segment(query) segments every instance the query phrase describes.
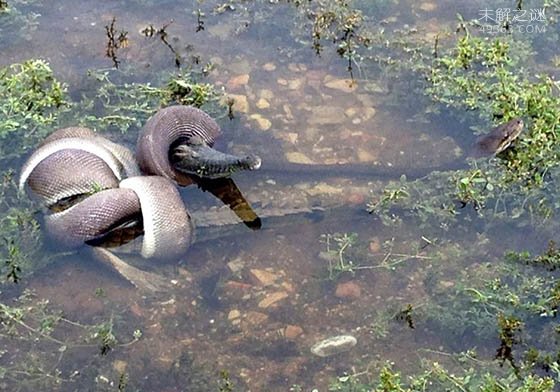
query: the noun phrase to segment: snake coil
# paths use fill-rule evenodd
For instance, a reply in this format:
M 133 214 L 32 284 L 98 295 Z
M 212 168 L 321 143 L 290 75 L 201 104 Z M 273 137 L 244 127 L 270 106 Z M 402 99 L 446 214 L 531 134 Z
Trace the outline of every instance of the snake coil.
M 21 190 L 27 185 L 35 196 L 48 210 L 45 216 L 45 231 L 52 239 L 68 248 L 77 248 L 86 243 L 94 244 L 126 227 L 141 222 L 144 234 L 141 250 L 142 257 L 166 260 L 179 258 L 186 252 L 193 239 L 193 224 L 189 213 L 175 185 L 187 186 L 195 181 L 197 177 L 223 177 L 237 170 L 256 169 L 261 165 L 258 157 L 238 157 L 215 151 L 212 146 L 221 133 L 218 124 L 202 110 L 186 106 L 172 106 L 160 110 L 150 118 L 142 130 L 137 143 L 136 156 L 130 150 L 96 134 L 88 128 L 74 127 L 61 129 L 48 136 L 28 159 L 22 168 L 19 184 Z

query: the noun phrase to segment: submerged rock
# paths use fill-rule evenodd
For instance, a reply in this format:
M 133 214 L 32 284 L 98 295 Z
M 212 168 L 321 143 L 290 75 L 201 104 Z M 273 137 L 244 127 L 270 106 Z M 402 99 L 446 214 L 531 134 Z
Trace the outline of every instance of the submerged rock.
M 249 118 L 253 120 L 257 123 L 259 129 L 263 131 L 265 131 L 269 130 L 272 126 L 272 125 L 271 121 L 259 114 L 252 114 Z
M 233 102 L 232 110 L 242 113 L 248 113 L 249 111 L 249 105 L 248 101 L 247 96 L 239 94 L 228 94 L 226 98 L 223 100 L 222 104 L 227 104 L 227 99 L 233 99 L 234 103 Z
M 260 269 L 253 268 L 255 269 L 250 269 L 250 273 L 252 278 L 259 284 L 263 286 L 268 286 L 273 284 L 282 277 L 279 273 L 278 273 Z
M 314 125 L 320 125 L 339 124 L 343 123 L 346 119 L 343 109 L 337 106 L 331 106 L 326 105 L 322 106 L 316 106 L 312 108 L 311 115 L 309 119 L 309 124 Z
M 436 10 L 437 9 L 437 5 L 435 3 L 431 2 L 425 2 L 421 4 L 420 5 L 419 7 L 421 11 L 432 12 Z
M 284 332 L 284 337 L 287 339 L 291 340 L 295 339 L 300 336 L 303 332 L 303 330 L 300 326 L 296 325 L 289 325 L 285 327 Z
M 346 93 L 350 93 L 354 92 L 357 88 L 357 83 L 350 79 L 333 79 L 327 76 L 325 79 L 325 86 L 331 89 L 334 89 Z
M 288 162 L 294 163 L 305 164 L 314 164 L 313 160 L 312 160 L 304 154 L 299 152 L 287 152 L 285 155 Z
M 339 283 L 336 287 L 335 296 L 342 299 L 347 299 L 351 300 L 361 298 L 361 288 L 356 282 L 352 281 L 347 281 L 349 282 Z
M 249 74 L 242 74 L 233 77 L 228 80 L 227 85 L 228 89 L 233 90 L 235 90 L 248 84 L 250 78 Z
M 280 292 L 276 292 L 268 294 L 265 298 L 260 301 L 258 305 L 259 308 L 267 308 L 288 297 L 289 295 L 287 292 L 283 291 L 278 291 Z
M 256 103 L 257 108 L 262 109 L 266 109 L 270 107 L 270 103 L 264 98 L 260 98 Z
M 265 71 L 269 71 L 270 72 L 275 70 L 276 69 L 276 65 L 273 63 L 270 62 L 265 64 L 262 67 Z
M 339 336 L 334 336 L 321 341 L 313 345 L 310 350 L 313 354 L 321 357 L 325 357 L 348 351 L 357 344 L 357 340 L 354 336 L 348 335 L 337 335 Z

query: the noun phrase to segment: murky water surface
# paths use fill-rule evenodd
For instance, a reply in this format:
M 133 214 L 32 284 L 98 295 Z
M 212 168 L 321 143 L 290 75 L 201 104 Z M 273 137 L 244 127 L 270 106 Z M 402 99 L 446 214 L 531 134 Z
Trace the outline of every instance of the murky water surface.
M 21 14 L 33 19 L 33 25 L 11 24 L 2 34 L 0 66 L 35 58 L 47 59 L 58 78 L 68 84 L 73 98 L 88 92 L 87 69 L 109 69 L 111 76 L 129 72 L 137 82 L 157 82 L 159 74 L 175 70 L 177 58 L 183 68 L 194 62 L 215 64 L 207 79 L 235 99 L 233 120 L 220 119 L 225 136 L 218 147 L 235 152 L 252 152 L 264 158 L 263 172 L 236 174 L 234 180 L 263 219 L 263 229 L 254 231 L 237 224 L 215 233 L 206 227 L 213 216 L 211 208 L 221 212 L 219 201 L 195 188 L 180 191 L 199 223 L 199 239 L 179 265 L 153 268 L 174 283 L 168 292 L 151 295 L 138 291 L 113 271 L 78 253 L 63 257 L 3 294 L 7 302 L 27 288 L 68 320 L 45 345 L 1 337 L 6 352 L 0 359 L 5 367 L 28 356 L 29 374 L 41 374 L 46 384 L 57 371 L 62 382 L 52 390 L 116 390 L 120 382 L 132 391 L 211 391 L 228 378 L 241 391 L 287 391 L 293 385 L 326 391 L 329 378 L 395 360 L 400 369 L 416 368 L 419 351 L 458 351 L 477 346 L 480 356 L 493 357 L 498 341 L 456 340 L 441 327 L 422 319 L 422 307 L 438 296 L 438 290 L 453 287 L 463 271 L 473 269 L 510 249 L 540 249 L 549 238 L 531 227 L 511 231 L 500 224 L 486 225 L 474 220 L 475 212 L 464 214 L 458 229 L 447 231 L 448 238 L 431 238 L 437 229 L 411 218 L 398 228 L 387 227 L 366 211 L 366 203 L 399 175 L 457 166 L 474 138 L 467 125 L 443 119 L 427 122 L 413 116 L 415 109 L 395 102 L 393 88 L 382 75 L 354 66 L 355 83 L 350 82 L 346 64 L 328 44 L 318 57 L 309 43 L 309 32 L 299 28 L 304 19 L 292 5 L 238 2 L 214 12 L 217 1 L 130 1 L 102 2 L 36 2 L 15 5 Z M 389 28 L 410 24 L 422 29 L 427 36 L 453 24 L 456 11 L 475 18 L 479 8 L 474 2 L 402 2 L 362 3 L 362 7 L 376 29 L 384 23 Z M 98 344 L 80 341 L 83 330 L 73 323 L 93 325 L 109 321 L 119 344 L 102 356 Z M 118 71 L 106 54 L 106 31 L 114 16 L 117 29 L 127 31 L 128 45 L 117 51 Z M 352 335 L 358 342 L 324 358 L 309 351 L 319 341 L 340 335 Z M 280 170 L 286 163 L 315 165 L 354 164 L 355 173 L 288 171 Z M 168 44 L 139 32 L 151 24 L 157 29 L 166 26 Z M 419 310 L 410 323 L 398 314 L 410 304 Z M 356 233 L 357 241 L 346 252 L 344 238 L 334 233 Z M 130 129 L 128 135 L 112 137 L 129 143 L 139 130 Z M 201 7 L 203 29 L 197 32 L 197 9 Z M 468 257 L 456 250 L 477 244 Z M 11 380 L 4 379 L 0 388 L 15 390 Z M 138 342 L 132 337 L 137 329 L 143 333 Z M 340 272 L 346 265 L 357 267 L 351 272 Z M 34 359 L 42 369 L 33 373 Z M 370 165 L 371 175 L 362 173 Z

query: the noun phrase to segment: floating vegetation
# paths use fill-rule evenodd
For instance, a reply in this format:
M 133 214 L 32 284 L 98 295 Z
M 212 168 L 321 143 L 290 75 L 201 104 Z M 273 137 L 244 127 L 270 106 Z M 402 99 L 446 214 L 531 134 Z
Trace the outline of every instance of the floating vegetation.
M 15 45 L 22 40 L 31 40 L 33 32 L 36 30 L 39 23 L 38 20 L 40 15 L 30 10 L 24 10 L 24 6 L 28 3 L 24 1 L 13 1 L 9 2 L 4 0 L 0 0 L 0 34 L 3 38 L 0 42 L 0 49 L 9 45 Z
M 168 38 L 167 28 L 174 22 L 170 20 L 170 22 L 157 29 L 151 24 L 141 30 L 141 34 L 147 38 L 158 37 L 171 52 L 174 56 L 174 62 L 176 67 L 180 70 L 182 63 L 182 59 L 180 55 L 176 49 L 169 43 Z
M 495 357 L 502 362 L 507 362 L 514 373 L 519 377 L 525 377 L 539 371 L 550 371 L 558 366 L 557 360 L 558 342 L 554 337 L 558 332 L 557 314 L 560 303 L 560 291 L 557 274 L 549 272 L 543 275 L 539 269 L 541 263 L 525 263 L 529 256 L 525 253 L 508 252 L 505 257 L 505 262 L 490 261 L 471 266 L 452 285 L 442 284 L 443 276 L 427 276 L 426 287 L 430 287 L 432 301 L 423 308 L 424 317 L 427 317 L 431 330 L 451 333 L 461 340 L 468 341 L 468 336 L 477 336 L 478 340 L 491 342 L 496 333 L 499 341 Z M 557 258 L 557 250 L 549 248 L 543 254 L 531 260 L 544 260 L 552 255 Z M 466 349 L 459 344 L 457 349 Z M 471 254 L 475 259 L 481 256 Z M 470 250 L 463 249 L 464 254 Z
M 550 240 L 546 252 L 541 255 L 534 257 L 532 257 L 528 251 L 524 251 L 519 253 L 509 252 L 506 256 L 510 261 L 519 262 L 523 262 L 529 265 L 541 266 L 545 268 L 549 271 L 555 271 L 560 265 L 560 250 L 557 246 L 555 241 Z
M 0 147 L 1 161 L 8 166 L 46 136 L 72 106 L 66 98 L 66 86 L 55 79 L 52 71 L 46 62 L 39 60 L 31 60 L 0 69 L 0 116 L 3 120 L 0 124 Z M 14 171 L 8 169 L 2 173 L 0 185 L 0 240 L 3 244 L 0 248 L 0 283 L 8 281 L 16 283 L 33 271 L 45 265 L 46 257 L 38 257 L 41 252 L 42 238 L 34 213 L 36 209 L 33 203 L 17 190 Z
M 378 269 L 394 270 L 400 265 L 412 260 L 428 260 L 432 257 L 421 254 L 422 250 L 418 250 L 407 253 L 395 250 L 395 239 L 388 240 L 379 247 L 381 252 L 373 251 L 362 242 L 358 241 L 358 233 L 335 233 L 333 234 L 322 234 L 320 240 L 325 246 L 325 250 L 319 253 L 319 257 L 327 262 L 327 278 L 330 280 L 337 280 L 341 275 L 346 274 L 354 275 L 360 271 L 364 271 Z M 406 248 L 418 248 L 415 243 L 405 243 Z
M 436 360 L 430 363 L 423 363 L 421 371 L 411 375 L 403 376 L 400 371 L 393 370 L 394 364 L 389 363 L 377 371 L 369 369 L 359 372 L 341 375 L 331 382 L 328 390 L 349 392 L 356 391 L 393 392 L 432 391 L 451 391 L 534 392 L 554 392 L 555 383 L 552 378 L 535 375 L 530 375 L 524 378 L 519 378 L 495 364 L 479 360 L 468 353 L 454 355 L 446 353 L 438 353 L 442 356 L 452 357 L 457 365 L 462 367 L 458 370 L 446 368 Z M 297 385 L 292 387 L 290 391 L 304 391 Z
M 45 260 L 39 257 L 42 243 L 42 237 L 38 223 L 35 219 L 34 214 L 35 209 L 33 203 L 18 192 L 13 171 L 3 172 L 0 184 L 0 197 L 2 201 L 0 205 L 0 240 L 2 244 L 0 248 L 0 284 L 8 282 L 18 283 L 24 277 L 45 264 Z
M 129 346 L 139 340 L 141 335 L 139 330 L 135 331 L 131 337 L 119 339 L 113 334 L 114 322 L 112 317 L 99 323 L 83 324 L 67 318 L 59 311 L 53 309 L 48 300 L 38 299 L 32 291 L 26 290 L 10 305 L 0 302 L 0 341 L 3 348 L 0 352 L 0 376 L 11 385 L 16 385 L 22 390 L 50 390 L 58 388 L 62 385 L 77 385 L 80 379 L 93 376 L 87 372 L 82 375 L 79 369 L 85 364 L 78 364 L 72 353 L 76 350 L 88 350 L 91 354 L 84 359 L 88 366 L 95 362 L 100 369 L 100 357 L 94 355 L 96 348 L 103 355 L 110 350 Z M 92 385 L 92 379 L 84 381 L 87 385 Z M 18 349 L 13 348 L 16 344 Z
M 13 238 L 11 239 L 4 238 L 7 251 L 7 255 L 4 261 L 4 265 L 7 270 L 6 279 L 7 281 L 11 281 L 14 283 L 18 283 L 20 279 L 21 268 L 20 266 L 22 263 L 23 259 L 20 248 L 15 244 L 15 240 Z
M 347 61 L 347 70 L 352 80 L 354 80 L 354 74 L 353 69 L 355 65 L 360 65 L 364 59 L 363 54 L 370 46 L 373 35 L 371 31 L 365 28 L 365 19 L 362 11 L 352 5 L 353 2 L 346 0 L 317 1 L 316 2 L 296 1 L 292 2 L 311 25 L 310 29 L 311 33 L 311 46 L 318 56 L 323 52 L 325 43 L 329 42 L 335 45 L 337 54 Z
M 520 343 L 520 340 L 515 336 L 522 330 L 522 322 L 513 316 L 508 317 L 502 314 L 498 314 L 498 321 L 500 344 L 496 354 L 496 359 L 500 360 L 502 364 L 507 360 L 512 367 L 517 373 L 518 369 L 513 356 L 513 349 L 514 345 Z
M 107 40 L 106 49 L 106 56 L 111 59 L 115 68 L 119 67 L 120 62 L 117 57 L 117 52 L 120 48 L 124 48 L 128 46 L 128 32 L 124 30 L 117 32 L 115 25 L 116 21 L 116 17 L 113 17 L 111 23 L 105 26 Z
M 551 217 L 557 204 L 552 189 L 557 186 L 553 180 L 559 171 L 560 157 L 560 144 L 557 137 L 560 133 L 560 92 L 558 84 L 548 76 L 528 77 L 522 66 L 528 61 L 529 49 L 507 37 L 492 38 L 472 36 L 468 31 L 457 35 L 453 45 L 439 49 L 438 57 L 423 65 L 417 65 L 417 70 L 427 76 L 426 92 L 436 104 L 456 108 L 458 116 L 471 116 L 474 110 L 488 125 L 483 128 L 490 129 L 492 122 L 500 123 L 507 119 L 521 117 L 526 120 L 528 130 L 521 135 L 513 147 L 503 152 L 496 158 L 488 160 L 470 160 L 471 170 L 429 176 L 413 182 L 401 181 L 397 188 L 389 187 L 383 195 L 374 199 L 368 206 L 369 211 L 381 213 L 385 222 L 389 223 L 387 212 L 390 205 L 407 205 L 406 209 L 423 216 L 433 212 L 434 218 L 445 211 L 450 212 L 442 217 L 447 221 L 451 218 L 455 219 L 458 212 L 456 201 L 463 207 L 471 204 L 481 216 L 487 214 L 517 219 L 523 216 L 533 220 L 540 216 L 541 221 L 546 221 Z M 440 189 L 440 194 L 434 193 L 434 189 Z
M 357 242 L 357 233 L 337 233 L 335 234 L 326 234 L 322 236 L 322 240 L 325 244 L 326 248 L 326 256 L 328 263 L 328 278 L 331 280 L 335 279 L 339 275 L 343 273 L 354 273 L 356 266 L 354 262 L 348 258 L 348 252 L 352 246 Z
M 79 106 L 85 113 L 81 117 L 82 124 L 107 130 L 113 127 L 124 133 L 132 127 L 138 129 L 144 124 L 147 119 L 161 107 L 167 106 L 173 103 L 203 107 L 206 111 L 216 115 L 220 93 L 210 84 L 196 81 L 202 73 L 195 71 L 185 71 L 175 74 L 168 74 L 159 87 L 153 86 L 149 83 L 139 83 L 129 82 L 115 83 L 109 71 L 89 71 L 88 74 L 94 84 L 91 86 L 92 94 L 83 96 Z
M 410 329 L 414 329 L 414 323 L 412 315 L 413 313 L 413 306 L 410 304 L 408 304 L 405 309 L 401 310 L 397 315 L 395 319 L 405 321 L 407 325 Z
M 70 105 L 66 95 L 67 86 L 55 79 L 49 66 L 44 60 L 30 60 L 20 64 L 14 64 L 8 67 L 0 69 L 0 116 L 2 120 L 0 124 L 0 159 L 5 161 L 18 157 L 32 147 L 52 130 L 52 126 L 56 125 L 61 115 L 69 109 Z
M 203 18 L 205 17 L 204 11 L 203 13 L 202 10 L 198 8 L 194 12 L 197 18 L 197 21 L 196 32 L 199 32 L 204 30 L 204 22 Z

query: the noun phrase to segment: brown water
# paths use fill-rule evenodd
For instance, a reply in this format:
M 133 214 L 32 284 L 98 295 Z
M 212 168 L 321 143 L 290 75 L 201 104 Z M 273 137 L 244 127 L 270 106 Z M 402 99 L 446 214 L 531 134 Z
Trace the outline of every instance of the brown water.
M 121 344 L 130 341 L 137 328 L 143 335 L 137 342 L 117 346 L 106 355 L 100 355 L 98 344 L 82 342 L 80 328 L 70 323 L 55 331 L 58 342 L 37 343 L 0 337 L 7 352 L 0 360 L 3 367 L 39 363 L 41 370 L 0 382 L 3 390 L 34 390 L 35 376 L 54 390 L 115 390 L 125 373 L 129 390 L 156 391 L 215 391 L 223 369 L 239 391 L 288 391 L 293 384 L 325 392 L 330 378 L 395 361 L 401 369 L 415 369 L 421 350 L 456 351 L 476 346 L 481 356 L 493 357 L 498 341 L 457 341 L 423 320 L 421 310 L 414 329 L 395 316 L 410 303 L 419 309 L 433 301 L 434 288 L 453 286 L 461 273 L 502 255 L 514 242 L 519 250 L 527 243 L 539 250 L 549 238 L 531 227 L 505 235 L 504 226 L 482 224 L 470 213 L 434 247 L 422 239 L 442 234 L 438 228 L 410 219 L 398 228 L 386 227 L 366 211 L 366 203 L 387 184 L 386 176 L 379 178 L 372 177 L 307 176 L 304 172 L 275 177 L 274 173 L 242 173 L 234 176 L 248 200 L 263 213 L 264 225 L 260 232 L 242 228 L 211 241 L 198 241 L 179 265 L 154 269 L 174 282 L 172 290 L 150 296 L 134 288 L 114 272 L 79 254 L 61 258 L 4 295 L 6 302 L 23 288 L 33 289 L 36 298 L 49 300 L 49 309 L 62 311 L 66 319 L 89 325 L 112 319 L 114 335 Z M 317 164 L 370 164 L 393 170 L 395 179 L 412 168 L 446 167 L 462 156 L 462 149 L 474 139 L 465 125 L 421 121 L 413 107 L 394 105 L 392 87 L 384 76 L 354 68 L 356 81 L 351 85 L 345 62 L 329 46 L 317 57 L 298 26 L 302 19 L 292 5 L 234 2 L 236 10 L 213 14 L 215 2 L 137 1 L 106 2 L 52 2 L 18 5 L 23 12 L 38 11 L 37 27 L 24 41 L 0 43 L 2 66 L 32 58 L 47 58 L 58 78 L 68 83 L 74 97 L 88 88 L 85 70 L 114 67 L 105 54 L 105 27 L 115 16 L 117 28 L 128 31 L 129 45 L 117 52 L 120 68 L 110 73 L 132 72 L 140 83 L 155 80 L 158 73 L 174 70 L 176 55 L 158 39 L 144 37 L 138 32 L 150 24 L 157 28 L 168 24 L 169 41 L 185 66 L 196 56 L 202 64 L 209 61 L 216 65 L 208 80 L 235 98 L 235 120 L 221 119 L 225 135 L 220 147 L 235 152 L 253 151 L 266 161 Z M 428 35 L 454 22 L 454 2 L 404 2 L 363 10 L 376 21 L 394 17 L 393 24 L 417 23 Z M 329 262 L 324 234 L 358 233 L 357 252 L 344 254 L 346 260 L 364 268 L 329 279 Z M 323 359 L 312 354 L 309 347 L 324 338 L 351 333 L 359 343 L 347 352 Z M 192 211 L 202 211 L 220 203 L 196 189 L 181 191 Z M 475 242 L 483 244 L 461 259 L 453 259 L 453 251 Z M 203 30 L 196 33 L 197 19 L 193 12 L 199 6 L 205 13 Z M 265 219 L 266 214 L 312 210 L 311 212 Z M 441 253 L 450 265 L 443 270 L 433 262 L 442 262 Z M 442 360 L 436 353 L 422 355 L 425 359 Z M 53 379 L 56 372 L 60 370 L 60 385 Z M 457 11 L 477 13 L 462 6 Z

